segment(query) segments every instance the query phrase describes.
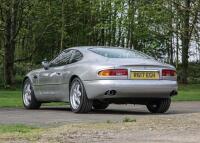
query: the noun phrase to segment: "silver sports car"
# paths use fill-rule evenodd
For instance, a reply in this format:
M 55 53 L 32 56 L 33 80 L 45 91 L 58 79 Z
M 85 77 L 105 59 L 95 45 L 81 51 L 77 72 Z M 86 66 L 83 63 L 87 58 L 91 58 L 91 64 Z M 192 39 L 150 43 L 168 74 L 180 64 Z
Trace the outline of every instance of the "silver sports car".
M 69 102 L 72 111 L 76 113 L 84 113 L 88 112 L 92 109 L 106 109 L 111 103 L 120 104 L 141 104 L 146 106 L 151 113 L 164 113 L 169 109 L 172 96 L 177 95 L 177 80 L 176 71 L 173 66 L 156 61 L 155 59 L 138 51 L 123 48 L 107 47 L 101 47 L 89 46 L 87 47 L 76 47 L 67 49 L 60 53 L 59 55 L 49 62 L 45 61 L 42 62 L 43 68 L 29 72 L 25 77 L 23 81 L 23 87 L 22 96 L 24 107 L 28 109 L 36 109 L 40 107 L 42 103 L 51 102 Z

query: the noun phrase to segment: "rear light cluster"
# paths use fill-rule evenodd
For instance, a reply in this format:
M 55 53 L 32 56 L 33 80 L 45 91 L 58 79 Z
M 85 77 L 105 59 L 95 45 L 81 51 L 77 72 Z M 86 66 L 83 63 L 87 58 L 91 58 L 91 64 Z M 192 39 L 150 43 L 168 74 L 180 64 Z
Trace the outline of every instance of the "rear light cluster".
M 167 69 L 163 69 L 162 72 L 162 76 L 176 76 L 176 71 L 175 70 Z
M 126 69 L 105 69 L 107 70 L 103 70 L 98 73 L 99 76 L 128 76 L 128 70 Z
M 98 73 L 98 75 L 103 77 L 110 76 L 128 76 L 128 70 L 126 69 L 105 69 L 107 70 L 103 70 Z M 162 72 L 162 76 L 176 76 L 176 71 L 175 70 L 167 69 L 163 69 Z

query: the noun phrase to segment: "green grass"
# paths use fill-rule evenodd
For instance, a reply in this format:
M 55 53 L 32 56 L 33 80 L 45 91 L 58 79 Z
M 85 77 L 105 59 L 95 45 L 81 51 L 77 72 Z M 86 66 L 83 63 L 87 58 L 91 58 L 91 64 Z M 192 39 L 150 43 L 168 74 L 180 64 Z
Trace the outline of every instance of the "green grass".
M 200 101 L 200 84 L 192 84 L 188 85 L 179 85 L 178 96 L 173 97 L 173 100 L 176 101 Z
M 38 127 L 34 126 L 19 124 L 0 124 L 0 142 L 11 142 L 9 141 L 16 142 L 35 142 L 40 138 L 41 132 L 42 134 L 44 130 L 49 130 L 46 128 Z
M 0 126 L 0 133 L 25 133 L 32 132 L 33 130 L 40 129 L 38 127 L 28 126 L 29 125 L 15 124 L 11 124 L 7 125 L 3 124 L 1 125 Z
M 136 122 L 136 119 L 132 119 L 128 117 L 125 117 L 123 120 L 123 122 Z
M 0 107 L 22 107 L 21 95 L 21 91 L 10 91 L 4 90 L 6 91 L 0 91 Z
M 17 90 L 13 91 L 5 90 L 0 90 L 0 107 L 23 107 L 22 99 L 21 95 L 21 91 Z M 58 102 L 55 102 L 51 103 L 46 103 L 42 105 L 47 106 L 61 106 L 66 105 L 64 106 L 68 105 L 66 103 Z
M 191 84 L 189 85 L 179 85 L 179 92 L 178 96 L 174 97 L 173 98 L 174 101 L 200 101 L 200 84 Z M 22 104 L 21 95 L 21 91 L 18 90 L 14 91 L 4 90 L 0 90 L 0 107 L 20 107 L 24 106 Z M 49 104 L 45 104 L 45 106 L 62 106 L 67 104 L 65 103 L 47 103 Z

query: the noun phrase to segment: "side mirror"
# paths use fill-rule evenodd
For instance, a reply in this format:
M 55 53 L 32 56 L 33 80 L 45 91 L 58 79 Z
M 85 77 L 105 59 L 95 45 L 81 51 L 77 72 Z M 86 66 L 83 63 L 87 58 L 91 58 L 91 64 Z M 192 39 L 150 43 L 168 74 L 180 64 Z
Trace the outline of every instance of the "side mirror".
M 47 60 L 43 60 L 45 61 L 42 61 L 42 65 L 45 70 L 48 70 L 49 69 L 49 65 L 50 65 L 48 61 Z

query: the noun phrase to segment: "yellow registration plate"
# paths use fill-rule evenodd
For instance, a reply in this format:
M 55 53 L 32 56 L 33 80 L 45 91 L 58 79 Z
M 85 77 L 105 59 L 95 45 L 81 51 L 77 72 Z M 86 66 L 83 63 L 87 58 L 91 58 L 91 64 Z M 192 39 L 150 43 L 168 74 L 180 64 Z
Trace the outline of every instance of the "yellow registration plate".
M 146 80 L 154 80 L 159 79 L 159 72 L 157 71 L 135 71 L 131 72 L 131 79 Z

